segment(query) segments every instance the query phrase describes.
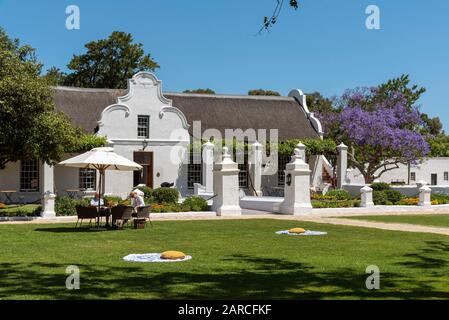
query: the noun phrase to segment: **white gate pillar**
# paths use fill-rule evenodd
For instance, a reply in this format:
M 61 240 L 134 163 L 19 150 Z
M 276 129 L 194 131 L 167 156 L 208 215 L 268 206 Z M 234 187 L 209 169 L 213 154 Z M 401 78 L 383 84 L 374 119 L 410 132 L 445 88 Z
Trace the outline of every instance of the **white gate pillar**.
M 337 165 L 337 187 L 338 189 L 342 189 L 343 185 L 345 184 L 347 171 L 347 153 L 348 147 L 342 143 L 337 147 L 338 152 Z
M 363 207 L 372 207 L 374 206 L 373 199 L 373 190 L 372 188 L 368 186 L 364 186 L 364 187 L 360 189 L 361 195 L 361 202 L 360 206 Z
M 424 185 L 420 188 L 419 189 L 419 199 L 418 206 L 427 207 L 431 207 L 431 188 L 426 185 Z
M 253 191 L 255 196 L 262 196 L 261 186 L 262 184 L 262 145 L 257 141 L 251 145 L 250 168 L 250 178 L 252 182 Z
M 42 166 L 42 185 L 43 191 L 42 189 L 43 194 L 42 205 L 41 217 L 50 218 L 56 216 L 55 209 L 55 200 L 56 196 L 54 193 L 54 167 L 49 165 L 44 162 Z
M 284 199 L 280 208 L 281 213 L 297 215 L 311 213 L 312 207 L 310 197 L 310 177 L 311 171 L 308 164 L 304 162 L 300 148 L 295 148 L 294 154 L 290 163 L 286 164 L 285 176 Z
M 239 174 L 238 164 L 231 160 L 231 156 L 227 147 L 223 147 L 223 156 L 222 161 L 214 165 L 213 176 L 213 190 L 215 197 L 213 200 L 212 210 L 216 212 L 217 216 L 236 215 L 241 215 L 241 209 L 239 203 L 240 200 L 239 195 L 239 191 L 238 172 Z
M 214 149 L 214 144 L 213 144 L 209 141 L 203 144 L 202 159 L 202 184 L 205 188 L 205 191 L 211 193 L 213 192 L 213 171 Z

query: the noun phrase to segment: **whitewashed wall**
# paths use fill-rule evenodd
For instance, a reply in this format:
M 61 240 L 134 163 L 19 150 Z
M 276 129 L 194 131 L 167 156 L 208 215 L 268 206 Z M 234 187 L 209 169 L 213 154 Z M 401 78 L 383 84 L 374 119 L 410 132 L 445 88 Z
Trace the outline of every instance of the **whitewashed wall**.
M 154 187 L 158 187 L 163 182 L 173 182 L 184 196 L 187 192 L 187 166 L 183 164 L 183 160 L 187 155 L 187 149 L 190 139 L 187 121 L 183 113 L 178 109 L 172 106 L 172 102 L 162 96 L 161 83 L 152 73 L 141 72 L 135 75 L 129 82 L 128 94 L 118 98 L 117 104 L 105 108 L 99 122 L 99 130 L 98 135 L 107 137 L 116 153 L 132 160 L 134 151 L 142 150 L 144 140 L 137 137 L 137 122 L 138 115 L 148 115 L 150 119 L 150 132 L 145 151 L 152 151 L 154 159 L 153 174 Z M 126 196 L 133 187 L 133 172 L 122 172 L 106 171 L 106 193 Z
M 411 185 L 418 181 L 423 180 L 430 184 L 431 182 L 431 174 L 437 174 L 437 185 L 444 186 L 449 186 L 449 181 L 444 180 L 444 172 L 449 172 L 449 158 L 445 157 L 438 158 L 428 158 L 419 164 L 411 166 L 410 172 L 415 172 L 416 176 L 415 181 L 410 181 Z M 382 182 L 390 183 L 396 180 L 404 180 L 407 184 L 408 180 L 408 166 L 400 164 L 398 168 L 387 172 L 382 175 L 379 180 Z M 358 169 L 351 169 L 348 175 L 351 184 L 362 184 L 366 182 Z

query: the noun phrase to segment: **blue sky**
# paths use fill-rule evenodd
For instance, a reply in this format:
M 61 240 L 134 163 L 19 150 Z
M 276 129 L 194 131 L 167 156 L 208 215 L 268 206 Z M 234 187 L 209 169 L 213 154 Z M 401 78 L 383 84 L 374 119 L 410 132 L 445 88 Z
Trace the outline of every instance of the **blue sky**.
M 420 101 L 422 111 L 441 118 L 445 126 L 445 130 L 449 132 L 449 117 L 447 96 L 449 89 L 449 1 L 445 0 L 369 0 L 300 0 L 300 8 L 297 12 L 285 6 L 278 22 L 269 34 L 256 35 L 263 17 L 271 13 L 275 0 L 129 0 L 125 1 L 111 0 L 57 0 L 35 1 L 0 0 L 0 25 L 11 35 L 37 48 L 39 58 L 48 68 L 54 65 L 64 70 L 72 55 L 84 52 L 83 46 L 86 42 L 106 37 L 114 30 L 131 32 L 161 66 L 156 73 L 163 82 L 164 90 L 171 91 L 209 87 L 220 93 L 245 94 L 249 89 L 260 88 L 276 90 L 285 95 L 293 88 L 299 88 L 306 92 L 319 91 L 327 96 L 339 95 L 347 88 L 375 85 L 393 77 L 406 73 L 410 74 L 412 81 L 428 89 Z M 365 28 L 365 8 L 370 4 L 378 5 L 381 11 L 381 30 L 369 30 Z M 71 4 L 78 5 L 81 11 L 81 30 L 67 30 L 65 26 L 65 8 Z

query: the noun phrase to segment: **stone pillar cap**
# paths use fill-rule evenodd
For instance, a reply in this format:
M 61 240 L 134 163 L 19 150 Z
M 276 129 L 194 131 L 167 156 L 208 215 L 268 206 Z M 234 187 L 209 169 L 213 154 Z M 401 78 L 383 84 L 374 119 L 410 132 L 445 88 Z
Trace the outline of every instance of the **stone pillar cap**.
M 214 144 L 209 140 L 202 145 L 204 146 L 214 146 Z
M 374 190 L 370 187 L 366 185 L 366 186 L 363 187 L 359 190 L 363 193 L 372 191 Z
M 419 191 L 431 191 L 431 188 L 428 186 L 427 185 L 423 185 L 420 189 L 419 187 Z
M 337 146 L 337 148 L 342 149 L 346 149 L 349 147 L 347 146 L 342 142 L 341 141 L 340 145 Z
M 302 150 L 306 148 L 306 146 L 301 142 L 299 142 L 296 147 L 295 149 L 299 149 Z
M 259 143 L 257 140 L 252 144 L 252 148 L 253 147 L 257 149 L 263 146 L 261 145 L 263 144 Z

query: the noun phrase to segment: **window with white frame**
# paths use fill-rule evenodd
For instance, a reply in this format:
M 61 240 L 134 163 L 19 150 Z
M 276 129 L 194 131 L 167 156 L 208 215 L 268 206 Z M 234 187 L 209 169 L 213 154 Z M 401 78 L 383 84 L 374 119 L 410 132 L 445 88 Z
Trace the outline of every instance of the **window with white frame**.
M 411 172 L 410 175 L 410 180 L 412 181 L 416 181 L 416 173 L 415 172 Z
M 444 172 L 444 181 L 448 181 L 449 179 L 449 172 Z
M 20 183 L 20 192 L 35 192 L 39 191 L 39 160 L 21 160 Z
M 138 138 L 144 138 L 148 139 L 149 137 L 149 130 L 150 116 L 140 115 L 138 117 L 138 123 L 137 130 Z
M 96 169 L 82 168 L 80 169 L 79 170 L 79 189 L 82 190 L 94 190 L 96 187 Z

